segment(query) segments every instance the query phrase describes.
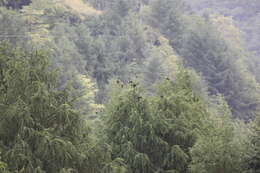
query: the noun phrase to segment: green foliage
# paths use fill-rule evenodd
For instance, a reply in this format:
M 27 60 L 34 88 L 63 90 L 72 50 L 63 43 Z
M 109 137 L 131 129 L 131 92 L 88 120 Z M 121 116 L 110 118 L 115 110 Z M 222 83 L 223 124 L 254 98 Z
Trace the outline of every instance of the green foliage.
M 184 5 L 182 5 L 181 1 L 170 0 L 168 1 L 154 1 L 152 8 L 151 15 L 152 25 L 160 29 L 160 30 L 169 40 L 174 49 L 182 56 L 184 65 L 192 68 L 205 79 L 209 86 L 208 88 L 211 95 L 222 94 L 231 108 L 233 115 L 245 120 L 253 119 L 255 111 L 257 110 L 259 99 L 258 92 L 259 94 L 259 86 L 252 75 L 248 70 L 241 51 L 224 39 L 216 28 L 209 19 L 205 19 L 192 15 L 188 15 L 185 11 Z M 159 24 L 157 26 L 152 23 Z
M 7 10 L 6 8 L 0 7 L 0 24 L 1 22 L 0 29 L 0 42 L 7 41 L 14 46 L 22 45 L 22 42 L 24 45 L 24 42 L 28 41 L 27 36 L 27 27 L 25 22 L 19 14 L 20 13 L 14 12 L 16 11 Z
M 178 173 L 195 172 L 224 173 L 243 172 L 253 173 L 259 171 L 259 124 L 257 119 L 252 129 L 241 122 L 232 122 L 231 116 L 236 116 L 249 121 L 257 110 L 259 102 L 259 87 L 245 64 L 247 55 L 240 38 L 239 31 L 226 17 L 215 15 L 206 15 L 199 17 L 191 13 L 181 0 L 113 0 L 109 1 L 99 0 L 87 0 L 96 7 L 105 11 L 97 11 L 80 0 L 72 1 L 33 0 L 28 6 L 24 6 L 19 2 L 30 2 L 21 0 L 12 5 L 17 11 L 0 8 L 1 29 L 6 37 L 0 37 L 1 41 L 7 41 L 14 47 L 19 46 L 25 49 L 12 49 L 5 45 L 0 47 L 0 153 L 0 172 L 49 173 L 84 173 Z M 255 6 L 250 3 L 246 4 L 239 0 L 233 1 L 224 0 L 230 4 L 240 3 L 248 9 L 248 16 L 257 13 L 258 3 L 254 0 Z M 32 46 L 36 48 L 44 48 L 49 51 L 50 65 L 43 51 L 29 51 Z M 223 95 L 225 100 L 212 99 L 218 93 Z M 9 35 L 21 35 L 25 37 L 9 37 Z M 105 107 L 95 103 L 105 103 L 109 100 Z M 60 70 L 60 75 L 56 76 L 56 68 Z M 106 93 L 112 88 L 113 91 L 110 96 Z M 231 107 L 232 115 L 225 101 Z M 184 68 L 178 64 L 182 61 Z M 185 68 L 192 68 L 191 72 Z M 214 4 L 220 3 L 214 0 Z
M 188 72 L 180 72 L 175 82 L 167 81 L 160 85 L 157 95 L 153 98 L 147 98 L 143 95 L 138 87 L 132 81 L 128 86 L 119 84 L 112 95 L 106 110 L 106 127 L 107 139 L 112 148 L 112 159 L 122 158 L 127 164 L 132 172 L 140 173 L 145 172 L 153 172 L 161 170 L 183 172 L 188 172 L 187 168 L 190 161 L 189 148 L 193 146 L 196 140 L 196 132 L 199 128 L 201 124 L 201 120 L 206 114 L 206 107 L 194 93 L 192 89 L 190 76 Z M 124 87 L 124 89 L 120 91 L 120 87 Z
M 95 8 L 102 10 L 107 10 L 111 8 L 114 10 L 116 10 L 121 14 L 127 13 L 130 9 L 133 10 L 138 10 L 140 8 L 141 2 L 138 0 L 127 1 L 125 0 L 111 0 L 107 1 L 103 0 L 85 0 L 92 4 Z
M 150 150 L 148 146 L 150 142 L 156 143 L 156 137 L 151 137 L 154 133 L 152 127 L 151 115 L 149 113 L 149 109 L 147 101 L 140 95 L 138 89 L 134 88 L 134 86 L 129 86 L 126 91 L 122 91 L 119 95 L 118 93 L 112 98 L 107 106 L 107 117 L 106 130 L 108 141 L 112 146 L 112 159 L 123 158 L 129 166 L 132 171 L 137 172 L 151 172 L 153 169 L 148 156 L 145 154 L 141 154 Z
M 160 165 L 160 160 L 164 160 L 164 169 L 169 170 L 174 170 L 180 172 L 187 172 L 187 167 L 190 161 L 189 148 L 193 146 L 195 142 L 197 137 L 197 133 L 202 125 L 202 119 L 204 119 L 207 114 L 206 107 L 200 98 L 193 91 L 193 83 L 192 81 L 193 79 L 190 73 L 186 71 L 181 71 L 177 76 L 176 81 L 172 82 L 167 80 L 164 84 L 160 86 L 157 94 L 158 96 L 156 103 L 157 106 L 154 107 L 155 115 L 157 124 L 156 133 L 161 136 L 163 140 L 167 142 L 170 148 L 165 157 L 167 158 L 156 160 Z
M 110 7 L 111 7 L 112 4 L 110 3 L 113 1 L 99 0 L 85 0 L 88 2 L 94 7 L 97 9 L 102 10 L 106 9 Z
M 129 173 L 127 166 L 124 162 L 124 160 L 120 158 L 118 158 L 109 163 L 105 165 L 101 172 L 104 173 Z
M 260 134 L 260 118 L 258 115 L 257 117 L 253 123 L 252 124 L 252 133 L 250 136 L 250 149 L 248 150 L 249 155 L 245 160 L 247 173 L 258 173 L 260 170 Z
M 165 48 L 166 44 L 160 47 L 153 44 L 156 40 L 152 42 L 148 41 L 148 33 L 152 32 L 140 24 L 139 21 L 138 16 L 130 12 L 125 16 L 120 15 L 118 11 L 112 9 L 103 15 L 88 21 L 80 27 L 79 32 L 82 36 L 80 40 L 77 43 L 81 53 L 82 53 L 86 60 L 86 69 L 95 80 L 96 78 L 97 85 L 100 91 L 97 96 L 97 102 L 104 102 L 105 95 L 104 90 L 111 79 L 117 78 L 125 82 L 131 79 L 139 77 L 143 84 L 147 85 L 146 83 L 153 84 L 160 79 L 165 72 L 172 71 L 172 67 L 168 68 L 165 64 L 160 67 L 158 74 L 154 75 L 152 80 L 145 76 L 145 73 L 148 74 L 150 69 L 149 64 L 154 59 L 161 60 L 158 58 L 162 57 L 163 62 L 170 59 L 170 56 L 174 55 L 173 51 L 169 52 L 169 46 L 166 51 L 159 48 Z M 175 59 L 173 59 L 171 63 L 174 63 Z M 140 77 L 146 77 L 143 79 Z
M 54 71 L 50 69 L 46 55 L 42 52 L 25 53 L 19 50 L 13 50 L 3 44 L 0 49 L 0 76 L 0 92 L 1 96 L 0 103 L 1 108 L 0 111 L 1 118 L 0 133 L 1 148 L 3 148 L 1 155 L 5 162 L 8 163 L 8 168 L 13 171 L 32 172 L 62 172 L 81 171 L 95 169 L 90 166 L 85 168 L 88 155 L 87 151 L 88 147 L 87 143 L 91 144 L 89 136 L 89 130 L 86 126 L 82 116 L 72 108 L 72 104 L 69 100 L 69 93 L 65 90 L 57 90 L 55 82 L 56 77 Z M 12 128 L 9 127 L 11 122 Z
M 10 173 L 7 169 L 7 164 L 1 161 L 0 162 L 0 172 L 3 173 Z
M 257 110 L 258 104 L 257 104 L 259 97 L 257 95 L 259 87 L 252 76 L 247 70 L 244 62 L 243 64 L 243 59 L 238 59 L 235 57 L 239 56 L 237 51 L 231 48 L 225 40 L 220 40 L 221 36 L 212 28 L 209 23 L 205 23 L 202 21 L 200 21 L 195 25 L 199 27 L 200 32 L 194 31 L 196 32 L 190 31 L 187 39 L 185 42 L 182 53 L 185 59 L 185 63 L 189 66 L 193 67 L 195 70 L 203 75 L 209 84 L 209 93 L 214 94 L 220 93 L 224 95 L 227 102 L 231 108 L 233 115 L 241 118 L 247 120 L 253 117 L 254 112 Z
M 240 123 L 236 122 L 232 122 L 230 118 L 230 111 L 225 103 L 222 98 L 217 98 L 215 106 L 217 111 L 216 114 L 211 115 L 204 123 L 204 127 L 201 134 L 199 135 L 198 140 L 191 150 L 191 154 L 192 160 L 190 167 L 190 171 L 196 173 L 202 173 L 206 172 L 215 173 L 221 172 L 228 173 L 234 173 L 243 172 L 244 160 L 246 158 L 247 146 L 248 146 L 247 142 L 249 133 L 246 130 L 238 132 L 236 129 L 245 129 L 245 126 L 241 126 L 242 122 Z
M 252 0 L 248 2 L 241 0 L 218 0 L 220 1 L 212 0 L 195 0 L 193 1 L 186 1 L 192 8 L 196 12 L 201 14 L 206 12 L 207 13 L 215 13 L 223 15 L 232 17 L 236 25 L 241 31 L 243 40 L 246 44 L 242 45 L 249 50 L 247 57 L 247 62 L 250 66 L 250 69 L 254 74 L 258 82 L 260 81 L 259 76 L 260 64 L 259 57 L 260 53 L 259 50 L 260 44 L 259 30 L 258 28 L 260 20 L 259 15 L 260 3 L 256 0 Z M 230 36 L 227 36 L 227 39 L 230 39 Z
M 169 40 L 171 44 L 175 46 L 179 46 L 179 42 L 182 38 L 182 34 L 184 30 L 184 16 L 183 16 L 185 8 L 183 1 L 175 0 L 153 0 L 151 4 L 151 15 L 150 13 L 149 23 L 153 26 L 157 28 L 160 28 L 161 33 L 165 35 Z
M 34 44 L 37 49 L 42 48 L 47 49 L 50 53 L 50 59 L 54 65 L 54 68 L 58 68 L 60 73 L 58 81 L 59 84 L 59 88 L 63 89 L 68 86 L 71 90 L 70 95 L 70 100 L 74 100 L 73 107 L 83 114 L 87 117 L 95 112 L 98 106 L 94 102 L 95 92 L 97 91 L 95 84 L 92 79 L 85 70 L 85 66 L 86 64 L 76 42 L 80 39 L 79 29 L 75 27 L 75 23 L 79 24 L 78 22 L 81 20 L 79 15 L 75 14 L 75 12 L 68 9 L 67 7 L 52 1 L 33 1 L 30 5 L 25 7 L 21 10 L 23 19 L 27 21 L 30 26 L 30 31 L 28 34 L 29 39 Z

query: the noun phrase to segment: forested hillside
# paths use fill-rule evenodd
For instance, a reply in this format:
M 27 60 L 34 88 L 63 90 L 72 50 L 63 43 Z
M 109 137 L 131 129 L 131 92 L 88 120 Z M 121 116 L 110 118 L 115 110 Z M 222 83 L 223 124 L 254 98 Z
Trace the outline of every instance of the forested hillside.
M 260 167 L 260 49 L 259 27 L 260 3 L 256 0 L 244 1 L 240 0 L 68 0 L 0 0 L 0 173 L 260 173 Z
M 194 11 L 202 15 L 206 13 L 215 14 L 223 16 L 227 19 L 231 21 L 235 26 L 239 28 L 240 35 L 243 39 L 243 46 L 249 51 L 247 55 L 249 60 L 247 61 L 251 67 L 252 72 L 256 75 L 258 82 L 260 81 L 259 76 L 259 70 L 260 62 L 259 58 L 260 54 L 260 36 L 259 32 L 260 26 L 260 1 L 256 0 L 245 1 L 241 0 L 199 0 L 189 1 L 185 1 L 190 5 L 193 10 Z

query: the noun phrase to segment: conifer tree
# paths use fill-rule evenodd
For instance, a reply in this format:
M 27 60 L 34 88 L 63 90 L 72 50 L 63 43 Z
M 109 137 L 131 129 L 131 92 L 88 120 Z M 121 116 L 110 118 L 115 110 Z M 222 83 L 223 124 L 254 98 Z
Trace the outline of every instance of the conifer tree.
M 202 74 L 208 83 L 209 87 L 209 92 L 211 95 L 215 95 L 219 93 L 223 95 L 231 109 L 234 116 L 248 121 L 249 120 L 254 118 L 254 114 L 259 106 L 259 98 L 258 94 L 259 90 L 259 86 L 252 75 L 248 70 L 240 54 L 228 44 L 214 28 L 209 21 L 205 21 L 196 17 L 192 21 L 196 21 L 195 24 L 186 37 L 180 53 L 183 56 L 185 65 L 194 68 L 197 72 Z M 198 29 L 194 28 L 198 27 Z
M 141 95 L 139 89 L 136 88 L 136 84 L 132 83 L 131 86 L 121 86 L 123 87 L 127 87 L 123 92 L 118 93 L 121 84 L 116 88 L 117 93 L 113 93 L 112 98 L 107 106 L 106 117 L 107 115 L 107 125 L 106 130 L 108 141 L 112 148 L 112 159 L 118 159 L 122 158 L 124 162 L 128 165 L 131 171 L 135 173 L 140 173 L 144 172 L 151 173 L 155 170 L 154 169 L 147 152 L 151 152 L 151 148 L 148 146 L 152 143 L 156 143 L 157 138 L 154 134 L 152 126 L 152 119 L 149 108 L 147 100 Z
M 249 158 L 248 158 L 245 160 L 246 164 L 246 172 L 249 173 L 256 173 L 260 172 L 260 116 L 257 116 L 255 120 L 252 125 L 252 134 L 250 137 L 250 147 Z
M 3 7 L 0 7 L 0 21 L 1 23 L 0 28 L 1 32 L 0 37 L 0 41 L 7 41 L 13 46 L 19 46 L 17 45 L 24 47 L 26 46 L 26 41 L 28 41 L 27 37 L 28 35 L 27 31 L 28 31 L 25 21 L 19 14 L 19 13 L 15 11 L 9 10 Z
M 241 54 L 240 51 L 223 38 L 209 19 L 204 19 L 194 15 L 189 15 L 185 10 L 185 5 L 183 5 L 182 1 L 172 0 L 156 0 L 152 3 L 151 24 L 159 29 L 170 41 L 170 43 L 179 55 L 183 58 L 183 62 L 186 67 L 192 68 L 204 78 L 208 84 L 209 91 L 210 95 L 222 94 L 225 98 L 232 111 L 234 117 L 238 117 L 247 121 L 254 118 L 254 114 L 259 106 L 258 101 L 259 103 L 259 86 L 256 82 L 253 76 L 249 71 Z
M 7 170 L 7 164 L 5 162 L 3 162 L 0 160 L 0 171 L 1 173 L 11 173 Z M 1 158 L 0 158 L 1 159 Z
M 168 40 L 169 38 L 170 44 L 170 45 L 174 47 L 175 48 L 180 46 L 183 39 L 184 33 L 186 28 L 185 23 L 185 11 L 186 7 L 183 1 L 181 0 L 153 0 L 151 4 L 151 12 L 149 20 L 148 20 L 151 25 L 156 28 L 159 28 L 160 32 L 164 35 L 165 35 Z M 177 48 L 176 51 L 180 51 Z
M 112 160 L 121 159 L 124 164 L 128 165 L 129 171 L 136 173 L 150 173 L 167 171 L 170 172 L 187 172 L 188 165 L 190 161 L 189 148 L 193 146 L 196 140 L 196 132 L 201 125 L 201 120 L 206 114 L 205 106 L 192 90 L 192 82 L 188 72 L 180 72 L 175 82 L 167 80 L 159 87 L 157 95 L 153 98 L 146 97 L 140 90 L 136 84 L 132 82 L 128 86 L 120 84 L 116 88 L 107 107 L 106 114 L 106 127 L 105 131 L 107 135 L 107 140 L 112 148 Z M 125 88 L 120 92 L 121 87 Z
M 158 87 L 157 97 L 154 108 L 156 126 L 155 130 L 157 135 L 159 135 L 167 145 L 165 152 L 165 155 L 161 158 L 157 156 L 155 162 L 163 166 L 163 170 L 170 170 L 178 172 L 187 172 L 188 165 L 191 160 L 189 153 L 189 148 L 193 146 L 197 138 L 197 133 L 200 129 L 202 125 L 202 121 L 208 113 L 205 105 L 202 100 L 193 90 L 193 83 L 195 82 L 190 72 L 182 70 L 177 74 L 175 82 L 168 79 L 162 84 Z
M 3 161 L 7 163 L 10 170 L 14 171 L 30 173 L 43 172 L 53 173 L 62 172 L 83 172 L 89 170 L 95 170 L 94 164 L 90 164 L 95 157 L 89 157 L 88 148 L 91 144 L 89 136 L 89 129 L 86 125 L 81 115 L 72 107 L 72 103 L 69 99 L 69 92 L 66 90 L 57 90 L 55 71 L 51 70 L 45 54 L 41 51 L 37 51 L 32 53 L 24 52 L 18 49 L 14 50 L 5 45 L 1 45 L 0 50 L 0 114 L 1 118 L 0 125 L 0 147 L 2 148 L 1 155 Z
M 190 150 L 192 160 L 190 166 L 190 172 L 195 173 L 205 173 L 203 172 L 217 173 L 221 172 L 226 173 L 236 173 L 243 172 L 244 162 L 247 152 L 249 146 L 247 141 L 249 135 L 247 127 L 241 122 L 232 122 L 230 116 L 231 118 L 231 113 L 228 107 L 223 98 L 218 96 L 218 97 L 214 99 L 213 109 L 207 118 L 208 119 L 204 119 L 202 130 L 198 135 L 198 139 L 195 144 Z

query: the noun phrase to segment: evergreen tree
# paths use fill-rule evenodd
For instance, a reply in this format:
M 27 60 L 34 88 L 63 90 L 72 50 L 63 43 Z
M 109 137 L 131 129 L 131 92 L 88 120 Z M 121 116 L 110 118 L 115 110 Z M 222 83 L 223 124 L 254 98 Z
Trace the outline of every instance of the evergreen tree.
M 18 12 L 6 9 L 7 8 L 1 7 L 0 8 L 0 24 L 1 22 L 0 29 L 1 33 L 0 34 L 0 41 L 7 41 L 13 46 L 21 46 L 25 47 L 28 40 L 28 36 L 27 31 L 28 31 L 25 20 L 20 16 Z
M 10 173 L 7 169 L 7 164 L 1 161 L 0 162 L 0 172 L 3 173 Z
M 190 166 L 190 172 L 195 173 L 206 173 L 208 172 L 213 173 L 217 173 L 221 172 L 226 173 L 236 173 L 243 172 L 244 162 L 249 145 L 248 144 L 248 138 L 249 134 L 246 126 L 241 122 L 232 122 L 230 116 L 231 118 L 231 113 L 228 107 L 223 98 L 219 97 L 214 100 L 214 107 L 215 111 L 211 111 L 207 119 L 205 119 L 203 123 L 203 127 L 196 143 L 191 149 L 191 156 L 192 160 Z
M 220 93 L 224 96 L 232 111 L 233 115 L 247 121 L 254 118 L 254 114 L 257 109 L 259 100 L 259 86 L 252 75 L 247 68 L 246 64 L 241 53 L 240 49 L 238 49 L 223 38 L 209 19 L 204 19 L 195 15 L 191 15 L 185 12 L 185 7 L 181 1 L 171 0 L 153 1 L 151 16 L 152 25 L 158 28 L 170 41 L 170 43 L 177 52 L 183 58 L 183 62 L 186 67 L 191 67 L 205 79 L 209 86 L 209 94 L 214 95 Z M 159 25 L 156 26 L 157 22 Z
M 108 105 L 106 112 L 106 127 L 105 131 L 107 135 L 107 140 L 112 148 L 112 160 L 123 159 L 122 162 L 128 165 L 130 171 L 135 173 L 171 172 L 187 172 L 188 165 L 190 161 L 189 148 L 193 146 L 196 140 L 196 132 L 201 125 L 201 119 L 207 114 L 205 106 L 192 90 L 191 79 L 188 72 L 181 72 L 178 76 L 176 82 L 166 80 L 159 88 L 158 94 L 152 99 L 147 98 L 141 93 L 139 88 L 132 82 L 128 86 L 120 84 L 116 88 Z M 120 92 L 120 86 L 125 88 Z
M 194 145 L 197 138 L 197 133 L 203 125 L 202 121 L 206 116 L 208 114 L 206 106 L 198 95 L 193 91 L 193 87 L 194 79 L 190 72 L 181 70 L 182 71 L 178 73 L 174 82 L 167 80 L 160 86 L 158 90 L 156 102 L 155 101 L 156 106 L 154 106 L 156 128 L 155 129 L 156 133 L 167 145 L 164 155 L 160 157 L 154 157 L 155 161 L 158 165 L 162 165 L 163 170 L 170 170 L 178 172 L 188 172 L 188 165 L 191 160 L 189 153 L 189 149 Z
M 223 94 L 232 111 L 233 115 L 242 119 L 247 120 L 253 119 L 255 111 L 257 110 L 259 97 L 258 95 L 259 87 L 254 78 L 247 69 L 244 62 L 242 58 L 236 58 L 240 56 L 236 50 L 231 48 L 229 44 L 221 37 L 219 33 L 215 30 L 211 24 L 202 20 L 198 20 L 189 33 L 184 42 L 181 52 L 181 54 L 184 58 L 184 63 L 188 66 L 194 68 L 197 72 L 202 74 L 205 78 L 209 85 L 209 91 L 212 96 L 219 93 Z M 196 21 L 196 17 L 195 19 L 192 21 Z M 196 25 L 199 29 L 196 29 Z
M 106 130 L 108 142 L 112 148 L 112 159 L 118 159 L 122 158 L 124 162 L 128 165 L 130 170 L 135 173 L 139 173 L 148 172 L 146 173 L 154 172 L 154 169 L 147 152 L 151 152 L 152 151 L 149 145 L 153 143 L 155 146 L 159 141 L 158 137 L 154 136 L 154 132 L 152 127 L 152 119 L 149 108 L 147 100 L 141 96 L 140 92 L 133 82 L 132 86 L 122 86 L 127 87 L 125 90 L 119 93 L 118 92 L 120 85 L 118 86 L 116 95 L 113 95 L 112 98 L 107 106 L 106 117 L 107 115 L 106 126 Z
M 176 46 L 181 46 L 178 44 L 182 44 L 179 42 L 182 41 L 183 33 L 185 29 L 185 20 L 184 16 L 186 7 L 182 0 L 153 0 L 151 4 L 151 12 L 149 20 L 148 20 L 150 24 L 156 28 L 159 28 L 161 33 L 165 35 L 169 40 L 171 45 L 175 47 Z
M 99 92 L 97 96 L 97 101 L 103 103 L 105 96 L 104 90 L 111 79 L 116 78 L 126 81 L 133 77 L 137 64 L 142 62 L 142 58 L 144 58 L 143 51 L 145 47 L 145 43 L 142 26 L 138 22 L 137 17 L 133 14 L 124 14 L 127 16 L 121 16 L 120 11 L 110 9 L 112 10 L 105 13 L 105 14 L 97 18 L 87 21 L 79 30 L 80 35 L 82 35 L 81 39 L 77 43 L 81 53 L 82 53 L 86 60 L 86 69 L 95 80 L 99 89 Z
M 246 172 L 251 173 L 256 173 L 260 172 L 260 116 L 258 116 L 255 120 L 252 125 L 252 134 L 250 137 L 250 147 L 251 147 L 249 151 L 249 158 L 248 158 L 245 160 L 247 168 L 246 166 Z
M 90 163 L 95 157 L 89 157 L 88 149 L 91 144 L 89 136 L 89 129 L 86 125 L 81 115 L 72 107 L 72 103 L 69 99 L 69 92 L 65 90 L 56 90 L 57 86 L 55 83 L 55 72 L 51 70 L 45 54 L 39 51 L 31 53 L 26 53 L 20 50 L 13 50 L 3 44 L 0 49 L 0 114 L 1 118 L 0 125 L 0 145 L 2 149 L 1 154 L 3 161 L 8 164 L 8 168 L 12 171 L 17 171 L 29 173 L 42 172 L 56 173 L 57 172 L 82 172 L 90 170 L 93 172 L 96 165 Z

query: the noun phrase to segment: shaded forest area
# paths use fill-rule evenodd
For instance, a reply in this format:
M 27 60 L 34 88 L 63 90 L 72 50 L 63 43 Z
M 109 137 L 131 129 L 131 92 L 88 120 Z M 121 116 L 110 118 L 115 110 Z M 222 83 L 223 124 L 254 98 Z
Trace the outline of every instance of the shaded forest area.
M 260 173 L 260 167 L 260 32 L 260 1 L 256 0 L 169 0 L 0 0 L 0 173 Z

